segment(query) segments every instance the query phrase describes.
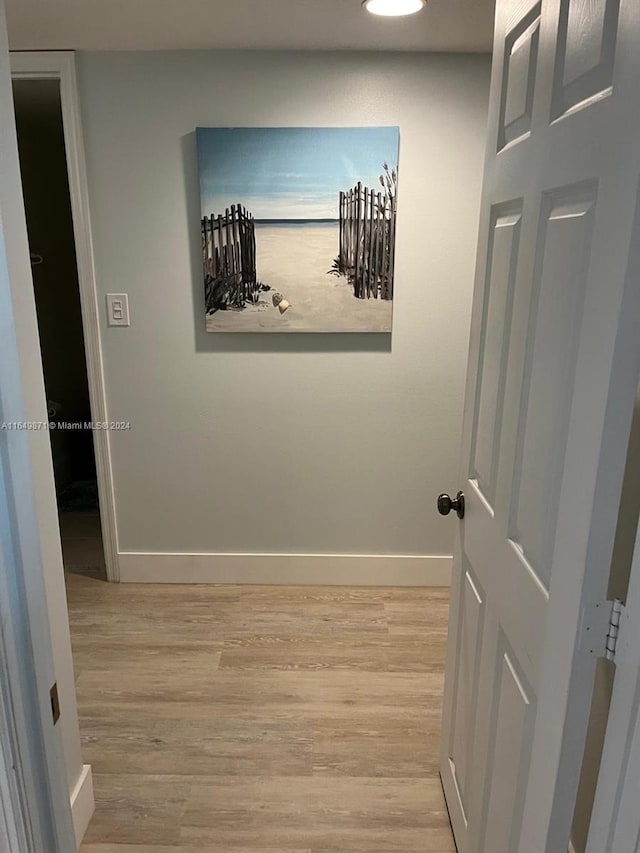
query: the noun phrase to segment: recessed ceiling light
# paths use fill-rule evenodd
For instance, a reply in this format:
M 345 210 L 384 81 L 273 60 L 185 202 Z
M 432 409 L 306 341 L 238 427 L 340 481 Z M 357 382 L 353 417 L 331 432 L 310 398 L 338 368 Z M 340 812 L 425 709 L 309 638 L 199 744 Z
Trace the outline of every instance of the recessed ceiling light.
M 414 14 L 422 10 L 426 4 L 425 0 L 364 0 L 363 5 L 370 13 L 381 16 L 394 17 L 404 16 Z

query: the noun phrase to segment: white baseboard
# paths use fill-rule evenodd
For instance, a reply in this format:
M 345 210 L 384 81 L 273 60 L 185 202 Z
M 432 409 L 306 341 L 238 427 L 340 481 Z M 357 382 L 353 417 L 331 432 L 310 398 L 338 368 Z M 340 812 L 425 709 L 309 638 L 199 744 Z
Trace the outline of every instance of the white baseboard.
M 285 554 L 186 554 L 125 552 L 118 555 L 121 582 L 137 583 L 321 585 L 374 586 L 449 586 L 451 578 L 451 556 Z
M 71 808 L 77 848 L 79 850 L 83 839 L 95 809 L 95 805 L 91 765 L 84 765 L 78 781 L 71 795 Z

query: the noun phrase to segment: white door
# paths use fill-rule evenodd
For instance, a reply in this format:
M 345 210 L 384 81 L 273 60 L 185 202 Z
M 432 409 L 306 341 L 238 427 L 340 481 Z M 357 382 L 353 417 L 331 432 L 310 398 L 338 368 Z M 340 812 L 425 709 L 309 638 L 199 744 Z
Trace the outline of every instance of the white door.
M 563 853 L 567 851 L 597 654 L 604 646 L 607 584 L 629 431 L 640 366 L 640 4 L 634 0 L 498 0 L 488 139 L 467 386 L 460 483 L 466 497 L 466 516 L 457 526 L 441 771 L 459 853 Z

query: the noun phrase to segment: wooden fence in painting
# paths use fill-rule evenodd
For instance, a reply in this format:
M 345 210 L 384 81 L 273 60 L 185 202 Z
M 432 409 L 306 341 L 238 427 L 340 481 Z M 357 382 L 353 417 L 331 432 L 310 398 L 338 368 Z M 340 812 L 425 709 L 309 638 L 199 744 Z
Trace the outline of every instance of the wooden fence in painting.
M 338 263 L 339 269 L 348 279 L 354 288 L 356 298 L 380 298 L 392 301 L 395 257 L 396 208 L 395 194 L 371 190 L 359 184 L 348 192 L 340 192 L 340 243 Z
M 233 205 L 222 215 L 202 218 L 202 238 L 206 312 L 210 313 L 232 307 L 241 308 L 248 302 L 257 302 L 260 286 L 257 281 L 256 266 L 255 218 L 241 205 Z

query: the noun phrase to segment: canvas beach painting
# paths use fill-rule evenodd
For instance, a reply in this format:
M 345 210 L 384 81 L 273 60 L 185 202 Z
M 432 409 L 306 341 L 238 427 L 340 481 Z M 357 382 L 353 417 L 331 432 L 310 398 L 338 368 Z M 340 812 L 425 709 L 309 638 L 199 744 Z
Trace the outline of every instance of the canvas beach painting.
M 294 332 L 391 333 L 392 325 L 398 184 L 399 127 L 320 128 L 196 128 L 201 200 L 201 231 L 207 332 Z

